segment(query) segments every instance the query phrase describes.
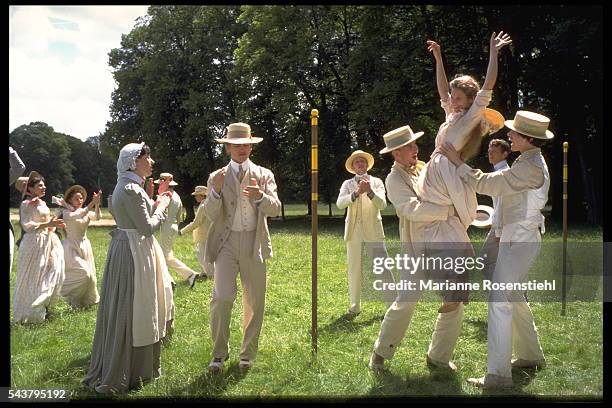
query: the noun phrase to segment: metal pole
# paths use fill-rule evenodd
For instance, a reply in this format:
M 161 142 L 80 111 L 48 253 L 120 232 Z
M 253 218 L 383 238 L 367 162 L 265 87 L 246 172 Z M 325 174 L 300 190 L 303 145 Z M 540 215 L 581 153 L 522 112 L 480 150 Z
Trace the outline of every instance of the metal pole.
M 566 290 L 567 256 L 567 204 L 568 194 L 567 190 L 568 178 L 568 165 L 567 161 L 568 147 L 568 142 L 564 142 L 563 145 L 563 253 L 562 260 L 563 264 L 562 273 L 562 306 L 561 315 L 565 317 L 566 311 Z
M 312 271 L 311 275 L 312 309 L 312 325 L 311 329 L 312 351 L 313 355 L 317 353 L 317 247 L 318 225 L 318 134 L 318 109 L 312 109 L 311 114 L 311 163 L 312 187 L 311 202 L 312 222 L 311 226 L 312 232 Z

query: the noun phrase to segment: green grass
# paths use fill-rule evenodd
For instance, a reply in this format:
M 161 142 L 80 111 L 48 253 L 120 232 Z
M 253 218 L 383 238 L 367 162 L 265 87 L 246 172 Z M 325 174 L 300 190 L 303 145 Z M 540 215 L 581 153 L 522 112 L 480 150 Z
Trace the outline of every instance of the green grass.
M 139 390 L 120 397 L 127 399 L 175 397 L 191 398 L 268 398 L 283 397 L 348 399 L 356 397 L 411 396 L 479 396 L 483 393 L 464 382 L 467 377 L 484 374 L 486 370 L 486 303 L 474 302 L 467 306 L 462 331 L 454 357 L 459 370 L 453 377 L 429 373 L 424 360 L 439 302 L 420 302 L 406 336 L 393 359 L 388 362 L 389 372 L 377 377 L 369 372 L 367 363 L 385 311 L 384 303 L 363 300 L 361 314 L 351 322 L 341 318 L 348 306 L 345 245 L 342 240 L 343 222 L 342 217 L 320 218 L 318 278 L 318 353 L 316 358 L 311 358 L 310 321 L 310 221 L 295 217 L 283 222 L 276 220 L 270 222 L 275 257 L 268 262 L 268 285 L 264 323 L 257 360 L 248 374 L 241 374 L 237 367 L 241 338 L 241 291 L 234 306 L 231 325 L 230 356 L 224 374 L 214 378 L 205 371 L 211 356 L 209 309 L 212 281 L 198 282 L 191 292 L 175 272 L 171 272 L 178 284 L 174 294 L 176 307 L 175 334 L 162 351 L 162 377 Z M 559 317 L 560 303 L 534 303 L 532 307 L 548 366 L 537 373 L 517 372 L 514 379 L 520 386 L 510 391 L 512 395 L 536 396 L 540 398 L 601 398 L 603 393 L 602 372 L 602 302 L 570 302 L 565 317 Z M 47 322 L 34 326 L 11 325 L 11 386 L 17 388 L 63 388 L 71 391 L 73 399 L 100 398 L 79 383 L 88 369 L 97 308 L 74 312 L 63 299 L 52 310 L 53 315 Z M 100 287 L 111 228 L 89 228 L 88 235 L 93 245 Z M 199 269 L 190 236 L 182 236 L 175 243 L 175 254 L 192 268 Z M 572 239 L 602 241 L 601 229 L 577 225 L 570 230 Z M 389 239 L 398 239 L 397 218 L 384 217 L 385 230 Z M 549 226 L 544 240 L 560 240 L 560 228 Z M 470 229 L 470 235 L 476 241 L 482 240 L 486 231 Z M 15 265 L 10 278 L 11 296 L 14 288 Z

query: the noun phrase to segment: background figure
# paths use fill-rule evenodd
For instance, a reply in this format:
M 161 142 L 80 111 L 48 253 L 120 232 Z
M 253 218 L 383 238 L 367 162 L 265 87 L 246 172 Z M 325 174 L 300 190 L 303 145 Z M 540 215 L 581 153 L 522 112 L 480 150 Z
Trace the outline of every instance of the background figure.
M 492 197 L 494 211 L 491 220 L 491 228 L 480 251 L 479 256 L 485 260 L 483 272 L 484 279 L 491 279 L 495 266 L 499 249 L 499 240 L 501 236 L 502 230 L 501 216 L 502 212 L 502 196 Z M 493 165 L 494 171 L 498 171 L 510 168 L 506 160 L 511 150 L 508 141 L 501 139 L 493 139 L 489 142 L 488 151 L 489 164 Z
M 65 265 L 65 278 L 61 292 L 62 296 L 66 297 L 71 306 L 76 308 L 90 306 L 99 302 L 99 294 L 97 288 L 97 280 L 95 262 L 91 244 L 86 234 L 90 221 L 100 219 L 100 206 L 101 192 L 94 192 L 92 200 L 86 208 L 82 207 L 87 197 L 86 189 L 79 185 L 73 185 L 65 192 L 63 200 L 53 197 L 54 202 L 62 206 L 62 218 L 65 223 L 66 237 L 63 241 Z
M 154 182 L 158 184 L 165 181 L 168 183 L 168 190 L 171 194 L 171 200 L 168 209 L 168 216 L 161 226 L 160 233 L 160 245 L 163 251 L 168 268 L 175 269 L 188 283 L 190 290 L 194 285 L 198 274 L 174 256 L 173 247 L 175 241 L 179 234 L 178 224 L 181 220 L 183 206 L 180 197 L 176 191 L 174 191 L 174 186 L 179 185 L 173 179 L 172 173 L 161 173 L 159 179 Z
M 47 317 L 48 308 L 54 305 L 59 297 L 64 277 L 64 254 L 60 239 L 54 232 L 56 228 L 61 228 L 65 226 L 62 220 L 52 215 L 47 205 L 42 199 L 46 191 L 44 179 L 38 172 L 32 170 L 24 187 L 23 196 L 29 198 L 21 202 L 20 211 L 20 223 L 23 233 L 19 247 L 16 282 L 13 298 L 13 318 L 15 322 L 24 323 L 35 323 L 44 321 Z
M 252 150 L 252 144 L 261 142 L 262 138 L 251 137 L 251 127 L 243 122 L 228 125 L 226 138 L 214 139 L 219 143 L 224 143 L 231 160 L 228 165 L 214 172 L 209 176 L 208 185 L 209 194 L 203 205 L 206 216 L 211 220 L 206 249 L 206 259 L 215 266 L 212 297 L 210 305 L 210 317 L 213 346 L 213 358 L 209 364 L 209 371 L 218 373 L 229 356 L 230 323 L 233 304 L 237 293 L 236 278 L 240 275 L 243 298 L 243 327 L 244 333 L 240 355 L 239 369 L 249 369 L 258 352 L 258 342 L 263 323 L 266 286 L 266 267 L 265 260 L 272 257 L 272 247 L 266 218 L 279 215 L 281 205 L 276 192 L 277 188 L 272 171 L 252 163 L 249 158 Z
M 25 170 L 25 166 L 15 150 L 9 145 L 9 187 L 22 175 Z M 15 241 L 14 234 L 14 230 L 11 222 L 9 217 L 9 246 L 10 250 L 9 265 L 9 275 L 10 275 L 12 268 L 13 257 Z
M 108 250 L 92 348 L 90 368 L 83 382 L 100 393 L 121 393 L 138 387 L 142 383 L 161 376 L 161 341 L 172 333 L 174 314 L 173 294 L 163 253 L 154 236 L 154 231 L 158 229 L 165 218 L 169 197 L 161 193 L 156 203 L 151 200 L 141 186 L 145 178 L 151 174 L 154 162 L 150 155 L 150 148 L 143 143 L 129 143 L 121 149 L 117 163 L 117 183 L 112 195 L 112 206 L 117 228 L 112 231 Z M 160 192 L 164 191 L 168 183 L 161 183 Z
M 206 186 L 196 186 L 195 190 L 192 194 L 195 198 L 198 205 L 194 212 L 195 214 L 194 220 L 180 230 L 180 235 L 192 232 L 193 239 L 196 249 L 196 255 L 202 269 L 199 277 L 206 278 L 213 278 L 214 274 L 214 268 L 212 264 L 206 261 L 205 256 L 206 241 L 210 223 L 204 212 L 202 203 L 206 197 L 208 190 Z
M 354 316 L 360 314 L 360 298 L 362 282 L 362 245 L 367 242 L 366 249 L 373 252 L 369 254 L 371 259 L 375 257 L 388 257 L 384 242 L 384 231 L 380 211 L 387 207 L 385 187 L 382 180 L 366 173 L 374 166 L 374 159 L 372 155 L 360 150 L 355 150 L 345 162 L 345 167 L 349 173 L 355 174 L 355 177 L 344 181 L 340 189 L 336 205 L 340 209 L 348 208 L 345 223 L 344 239 L 346 243 L 347 251 L 349 298 L 349 315 Z M 397 295 L 395 291 L 385 290 L 383 294 L 388 308 Z M 385 269 L 381 278 L 385 282 L 389 283 L 394 281 L 391 271 Z

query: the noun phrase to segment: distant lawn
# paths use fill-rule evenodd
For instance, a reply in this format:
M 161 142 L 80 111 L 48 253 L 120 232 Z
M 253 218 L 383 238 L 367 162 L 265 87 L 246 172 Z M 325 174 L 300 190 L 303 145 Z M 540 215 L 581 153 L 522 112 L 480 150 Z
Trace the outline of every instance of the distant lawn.
M 318 285 L 319 334 L 317 359 L 311 359 L 310 340 L 310 220 L 292 217 L 286 221 L 272 220 L 270 224 L 275 256 L 268 264 L 268 285 L 264 326 L 260 342 L 260 352 L 253 368 L 245 375 L 238 371 L 238 352 L 242 338 L 240 289 L 233 311 L 230 358 L 224 375 L 212 378 L 205 369 L 211 357 L 209 310 L 212 282 L 198 282 L 191 292 L 175 272 L 176 331 L 171 341 L 162 351 L 162 377 L 138 391 L 121 397 L 126 399 L 180 397 L 229 399 L 239 397 L 330 397 L 337 398 L 400 396 L 480 396 L 483 392 L 465 383 L 467 377 L 484 374 L 486 370 L 487 303 L 474 302 L 467 305 L 462 331 L 454 358 L 459 370 L 453 377 L 431 374 L 424 362 L 439 302 L 423 302 L 418 305 L 406 337 L 388 366 L 390 370 L 379 378 L 371 374 L 366 366 L 386 308 L 381 302 L 363 301 L 361 314 L 352 322 L 342 318 L 348 306 L 345 245 L 342 239 L 343 223 L 342 217 L 320 219 Z M 531 303 L 548 367 L 536 373 L 521 371 L 515 372 L 515 382 L 520 385 L 508 393 L 519 396 L 601 398 L 603 393 L 602 372 L 602 302 L 569 302 L 566 317 L 559 316 L 560 303 Z M 11 388 L 62 388 L 72 391 L 72 399 L 97 398 L 95 394 L 79 385 L 89 366 L 97 307 L 84 311 L 73 311 L 62 299 L 48 322 L 32 327 L 11 324 Z M 92 242 L 98 270 L 98 283 L 100 287 L 111 228 L 89 228 L 88 235 Z M 174 247 L 175 255 L 193 268 L 199 269 L 190 236 L 181 236 Z M 570 235 L 575 241 L 602 241 L 602 229 L 588 226 L 572 226 Z M 385 231 L 389 240 L 398 240 L 397 217 L 384 217 Z M 544 240 L 559 242 L 561 235 L 559 225 L 548 225 Z M 486 230 L 469 229 L 475 248 L 479 249 Z M 15 265 L 10 278 L 11 302 L 15 280 Z M 299 206 L 287 205 L 286 211 L 301 211 Z

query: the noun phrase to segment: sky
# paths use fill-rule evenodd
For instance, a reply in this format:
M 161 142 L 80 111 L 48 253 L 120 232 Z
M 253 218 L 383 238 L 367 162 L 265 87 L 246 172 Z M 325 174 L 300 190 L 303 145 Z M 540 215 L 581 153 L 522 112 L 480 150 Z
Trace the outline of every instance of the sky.
M 106 122 L 110 120 L 109 108 L 115 84 L 108 62 L 108 54 L 111 49 L 120 47 L 121 35 L 129 33 L 134 26 L 137 18 L 146 15 L 147 6 L 9 6 L 9 132 L 22 125 L 37 121 L 45 122 L 58 132 L 84 139 L 104 132 Z

